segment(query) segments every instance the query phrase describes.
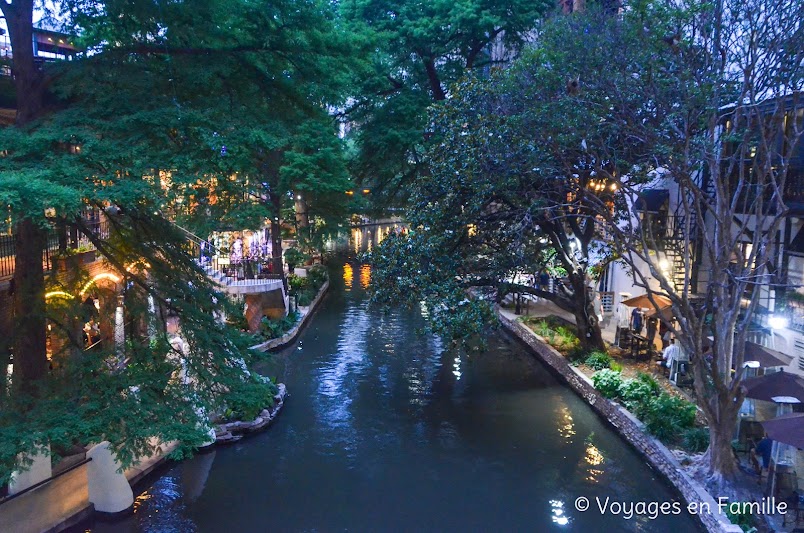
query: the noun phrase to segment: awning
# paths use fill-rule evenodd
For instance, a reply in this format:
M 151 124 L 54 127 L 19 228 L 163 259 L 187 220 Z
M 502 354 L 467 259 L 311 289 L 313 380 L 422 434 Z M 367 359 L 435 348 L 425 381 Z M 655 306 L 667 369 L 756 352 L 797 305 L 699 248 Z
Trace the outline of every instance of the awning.
M 640 192 L 636 202 L 635 207 L 638 211 L 650 213 L 659 213 L 666 204 L 669 204 L 669 191 L 666 189 L 647 189 Z
M 778 351 L 765 347 L 753 342 L 748 341 L 745 345 L 744 361 L 759 361 L 760 367 L 764 368 L 782 366 L 787 366 L 792 362 L 793 357 Z
M 804 448 L 804 413 L 792 413 L 783 415 L 771 420 L 761 422 L 761 423 L 769 437 L 773 440 L 799 448 Z

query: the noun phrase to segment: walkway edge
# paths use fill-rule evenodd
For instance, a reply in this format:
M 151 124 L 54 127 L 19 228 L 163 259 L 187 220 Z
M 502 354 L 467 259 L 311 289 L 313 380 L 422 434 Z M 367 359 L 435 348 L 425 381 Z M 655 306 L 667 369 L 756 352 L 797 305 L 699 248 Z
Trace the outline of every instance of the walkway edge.
M 251 346 L 250 349 L 266 352 L 278 350 L 287 346 L 296 340 L 296 339 L 303 330 L 307 323 L 318 307 L 321 301 L 328 291 L 330 281 L 326 281 L 319 290 L 318 293 L 298 322 L 290 331 L 281 337 L 267 341 L 257 345 Z
M 684 472 L 672 452 L 660 442 L 645 431 L 643 424 L 624 408 L 602 396 L 594 387 L 590 379 L 579 370 L 571 365 L 563 355 L 547 344 L 545 340 L 497 307 L 496 313 L 505 330 L 522 342 L 547 366 L 579 396 L 587 402 L 597 414 L 604 419 L 627 441 L 648 460 L 649 464 L 677 489 L 687 504 L 694 503 L 698 505 L 706 501 L 714 513 L 696 514 L 707 531 L 714 533 L 740 533 L 742 529 L 717 512 L 717 503 L 701 484 L 694 480 Z

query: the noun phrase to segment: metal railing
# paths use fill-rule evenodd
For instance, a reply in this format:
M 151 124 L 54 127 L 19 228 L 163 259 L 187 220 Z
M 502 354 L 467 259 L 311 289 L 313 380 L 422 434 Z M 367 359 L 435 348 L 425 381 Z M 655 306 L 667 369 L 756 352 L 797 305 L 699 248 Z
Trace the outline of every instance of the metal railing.
M 46 235 L 46 244 L 43 250 L 43 267 L 46 272 L 52 270 L 54 258 L 60 253 L 72 253 L 97 250 L 92 242 L 86 235 L 75 230 L 60 230 L 56 228 L 50 228 Z M 16 265 L 16 248 L 14 234 L 0 234 L 0 280 L 8 279 L 13 277 Z M 96 214 L 84 219 L 84 225 L 96 238 L 107 239 L 110 234 L 109 222 L 96 213 Z
M 240 255 L 224 252 L 205 239 L 174 223 L 175 227 L 183 233 L 187 239 L 188 252 L 198 263 L 204 269 L 237 281 L 253 279 L 283 279 L 282 273 L 273 273 L 273 256 L 262 253 L 256 253 L 252 255 Z

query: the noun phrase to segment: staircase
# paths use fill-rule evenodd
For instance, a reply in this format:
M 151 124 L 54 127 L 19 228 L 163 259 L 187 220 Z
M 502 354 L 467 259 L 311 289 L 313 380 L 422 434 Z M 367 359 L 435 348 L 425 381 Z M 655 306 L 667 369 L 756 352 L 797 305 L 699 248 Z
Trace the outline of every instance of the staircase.
M 689 235 L 689 267 L 693 269 L 698 257 L 698 245 L 701 238 L 701 230 L 698 226 L 698 218 L 696 213 L 687 214 L 683 208 L 683 204 L 679 204 L 674 213 L 669 219 L 668 230 L 665 238 L 664 251 L 671 268 L 670 280 L 676 291 L 682 291 L 684 287 L 686 265 L 684 260 L 686 243 L 685 236 Z M 714 198 L 715 194 L 714 186 L 705 167 L 700 174 L 701 181 L 700 188 L 710 203 Z M 690 292 L 697 293 L 697 274 L 690 271 Z M 689 205 L 694 205 L 688 197 Z

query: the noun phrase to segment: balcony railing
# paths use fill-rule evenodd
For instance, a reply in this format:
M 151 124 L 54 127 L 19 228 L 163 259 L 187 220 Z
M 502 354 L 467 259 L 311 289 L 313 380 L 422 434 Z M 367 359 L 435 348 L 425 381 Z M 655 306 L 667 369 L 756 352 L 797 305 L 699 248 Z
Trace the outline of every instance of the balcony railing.
M 60 231 L 54 227 L 47 231 L 46 245 L 43 251 L 43 267 L 46 272 L 52 270 L 53 260 L 59 252 L 80 251 L 88 251 L 95 250 L 95 247 L 87 236 L 76 231 Z M 13 277 L 16 265 L 16 248 L 14 235 L 3 233 L 0 237 L 0 280 L 5 280 Z M 107 221 L 102 219 L 98 216 L 88 216 L 83 223 L 91 233 L 101 239 L 108 238 L 110 229 Z

